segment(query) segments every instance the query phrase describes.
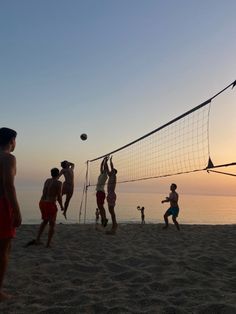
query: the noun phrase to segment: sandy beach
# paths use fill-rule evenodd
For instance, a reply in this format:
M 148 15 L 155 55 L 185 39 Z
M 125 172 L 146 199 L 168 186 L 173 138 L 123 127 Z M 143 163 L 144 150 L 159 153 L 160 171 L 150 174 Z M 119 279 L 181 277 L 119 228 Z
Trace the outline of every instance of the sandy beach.
M 107 235 L 101 230 L 95 230 L 95 225 L 67 225 L 61 224 L 57 226 L 51 249 L 47 249 L 44 245 L 23 247 L 29 240 L 34 239 L 39 225 L 24 225 L 18 230 L 16 239 L 13 241 L 11 257 L 5 281 L 5 291 L 15 295 L 13 299 L 0 303 L 0 313 L 32 314 L 37 313 L 148 313 L 200 313 L 215 314 L 219 313 L 232 314 L 236 312 L 236 225 L 183 225 L 180 233 L 171 224 L 169 230 L 162 230 L 162 224 L 126 224 L 120 225 L 116 235 Z M 46 233 L 42 239 L 46 243 Z

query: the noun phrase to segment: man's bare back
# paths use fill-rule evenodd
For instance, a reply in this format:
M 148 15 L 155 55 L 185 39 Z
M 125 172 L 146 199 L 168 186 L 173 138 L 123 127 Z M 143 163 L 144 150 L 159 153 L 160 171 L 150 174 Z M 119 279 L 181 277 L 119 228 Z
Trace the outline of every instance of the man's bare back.
M 60 199 L 61 195 L 61 191 L 62 183 L 59 181 L 52 178 L 50 178 L 46 180 L 44 185 L 43 194 L 41 198 L 41 200 L 52 202 L 56 203 L 57 199 L 58 201 L 58 196 Z
M 74 173 L 72 168 L 67 168 L 69 169 L 62 169 L 61 174 L 63 174 L 65 178 L 65 181 L 67 184 L 74 185 Z
M 61 162 L 62 168 L 60 172 L 60 176 L 63 175 L 65 179 L 64 184 L 63 182 L 63 187 L 64 193 L 62 194 L 67 194 L 67 189 L 69 193 L 70 192 L 72 191 L 70 190 L 74 188 L 74 164 L 70 162 L 66 161 Z

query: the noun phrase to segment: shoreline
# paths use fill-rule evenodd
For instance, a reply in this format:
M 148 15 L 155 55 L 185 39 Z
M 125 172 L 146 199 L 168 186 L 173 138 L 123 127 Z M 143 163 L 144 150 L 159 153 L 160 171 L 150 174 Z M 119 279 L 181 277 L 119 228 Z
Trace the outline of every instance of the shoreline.
M 220 224 L 200 223 L 183 223 L 179 222 L 180 227 L 183 226 L 236 226 L 236 223 L 224 223 Z M 89 222 L 83 223 L 67 221 L 69 222 L 64 221 L 66 222 L 62 223 L 64 222 L 56 222 L 56 226 L 61 225 L 70 225 L 87 226 L 91 226 L 91 225 L 95 226 L 95 223 L 93 222 Z M 123 221 L 122 222 L 118 222 L 118 226 L 129 225 L 142 225 L 140 222 L 132 221 L 126 221 L 128 222 Z M 38 220 L 40 221 L 36 223 L 22 223 L 21 227 L 22 226 L 36 226 L 41 224 L 42 220 Z M 156 225 L 163 225 L 164 227 L 164 222 L 147 222 L 143 225 L 151 225 L 151 226 Z M 173 221 L 169 221 L 169 226 L 173 225 Z M 108 223 L 108 228 L 109 226 L 110 220 Z
M 57 224 L 51 249 L 46 249 L 44 245 L 33 246 L 22 248 L 28 241 L 35 238 L 39 225 L 22 225 L 17 232 L 17 236 L 12 242 L 12 251 L 4 287 L 7 292 L 15 295 L 14 299 L 0 303 L 0 310 L 1 314 L 62 313 L 74 314 L 79 313 L 134 313 L 160 313 L 164 314 L 175 313 L 179 314 L 196 313 L 200 314 L 217 313 L 236 314 L 236 260 L 235 249 L 236 225 L 182 225 L 182 229 L 179 233 L 171 223 L 169 230 L 162 230 L 163 224 L 147 224 L 143 225 L 138 224 L 119 224 L 117 235 L 106 235 L 103 228 L 95 231 L 95 224 Z M 41 238 L 45 245 L 47 233 Z

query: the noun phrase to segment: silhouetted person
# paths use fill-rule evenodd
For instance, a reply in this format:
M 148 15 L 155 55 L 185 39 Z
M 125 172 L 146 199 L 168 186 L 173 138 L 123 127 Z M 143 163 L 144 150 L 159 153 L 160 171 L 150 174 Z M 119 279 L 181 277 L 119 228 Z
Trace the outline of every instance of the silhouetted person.
M 177 229 L 180 230 L 179 224 L 178 223 L 176 219 L 178 216 L 179 212 L 178 199 L 179 197 L 176 191 L 177 187 L 178 186 L 174 183 L 172 183 L 170 187 L 171 192 L 168 198 L 167 196 L 165 200 L 162 200 L 162 203 L 167 202 L 171 203 L 170 204 L 170 207 L 166 212 L 164 215 L 165 225 L 164 229 L 167 229 L 169 224 L 168 221 L 168 216 L 171 216 L 172 214 L 172 219 Z
M 51 171 L 51 177 L 46 180 L 44 184 L 42 196 L 39 205 L 41 211 L 42 217 L 42 222 L 39 228 L 38 234 L 36 240 L 36 244 L 40 244 L 40 238 L 47 224 L 49 224 L 48 238 L 47 242 L 46 247 L 50 247 L 50 245 L 54 232 L 55 225 L 57 213 L 57 209 L 56 202 L 58 202 L 63 211 L 62 198 L 62 183 L 59 179 L 59 174 L 60 172 L 58 168 L 52 168 Z
M 141 207 L 139 206 L 136 208 L 141 211 L 141 224 L 145 224 L 145 216 L 144 212 L 145 208 L 143 207 L 139 208 Z
M 3 292 L 3 282 L 6 271 L 8 264 L 10 254 L 11 240 L 15 235 L 15 228 L 20 226 L 22 221 L 20 209 L 18 202 L 14 183 L 14 179 L 16 174 L 16 160 L 15 156 L 10 153 L 14 151 L 16 144 L 16 138 L 17 134 L 14 130 L 7 128 L 0 128 L 0 302 L 4 300 L 9 299 L 11 296 Z
M 98 177 L 96 188 L 96 199 L 98 208 L 101 216 L 102 224 L 105 228 L 109 220 L 106 217 L 106 212 L 104 206 L 105 196 L 105 191 L 104 187 L 108 177 L 107 172 L 108 171 L 107 166 L 107 161 L 108 157 L 105 157 L 101 163 L 100 168 L 100 173 Z
M 108 208 L 111 216 L 112 222 L 112 227 L 110 231 L 107 231 L 107 234 L 115 234 L 118 226 L 116 219 L 115 210 L 114 210 L 116 202 L 116 195 L 115 191 L 116 185 L 117 178 L 116 180 L 117 170 L 114 168 L 112 160 L 112 155 L 110 158 L 110 171 L 108 166 L 107 171 L 108 175 L 107 194 L 107 198 Z
M 62 192 L 62 196 L 65 195 L 66 197 L 64 204 L 64 207 L 63 214 L 67 220 L 67 211 L 69 204 L 70 200 L 72 197 L 74 189 L 74 164 L 65 160 L 66 161 L 61 162 L 61 166 L 62 168 L 60 172 L 59 176 L 64 175 L 65 180 L 63 183 Z

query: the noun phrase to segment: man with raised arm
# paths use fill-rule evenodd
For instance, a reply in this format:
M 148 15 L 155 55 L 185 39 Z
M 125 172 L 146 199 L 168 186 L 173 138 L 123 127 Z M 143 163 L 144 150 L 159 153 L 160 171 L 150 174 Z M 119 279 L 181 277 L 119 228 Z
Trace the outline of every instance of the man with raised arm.
M 11 243 L 11 239 L 15 236 L 15 229 L 21 225 L 21 215 L 20 208 L 18 202 L 14 183 L 14 179 L 16 174 L 16 158 L 10 153 L 14 151 L 16 144 L 16 131 L 5 127 L 0 129 L 0 302 L 10 298 L 10 295 L 6 294 L 3 290 L 3 280 L 7 269 L 10 252 Z
M 142 205 L 141 209 L 139 205 L 137 208 L 140 212 L 141 210 L 141 224 L 145 224 L 145 216 L 144 211 L 145 209 Z
M 170 204 L 170 208 L 166 211 L 164 215 L 165 225 L 163 228 L 163 229 L 167 229 L 169 224 L 168 220 L 168 216 L 171 216 L 172 214 L 172 219 L 178 231 L 180 229 L 179 225 L 176 219 L 178 217 L 179 211 L 178 201 L 179 197 L 177 191 L 176 193 L 177 185 L 174 183 L 172 183 L 170 187 L 171 192 L 168 198 L 167 196 L 165 200 L 162 200 L 162 203 L 167 202 L 171 203 Z
M 102 224 L 105 228 L 109 220 L 106 217 L 106 212 L 104 207 L 105 195 L 105 191 L 104 187 L 108 177 L 107 174 L 108 169 L 107 165 L 107 161 L 108 157 L 105 157 L 102 161 L 100 167 L 100 173 L 98 177 L 96 188 L 96 195 L 97 205 L 101 216 Z
M 108 208 L 111 216 L 112 222 L 112 226 L 111 230 L 107 231 L 107 234 L 115 234 L 118 226 L 116 219 L 115 211 L 114 210 L 116 202 L 116 192 L 115 194 L 116 183 L 117 179 L 116 178 L 117 171 L 114 167 L 112 160 L 112 155 L 110 158 L 110 171 L 108 166 L 107 165 L 108 171 L 108 175 L 107 194 L 107 198 Z
M 54 232 L 55 225 L 57 213 L 57 209 L 56 202 L 58 202 L 63 211 L 62 198 L 62 182 L 58 180 L 60 172 L 58 168 L 52 168 L 51 171 L 51 177 L 46 180 L 44 184 L 42 196 L 39 205 L 41 211 L 42 217 L 42 222 L 39 228 L 38 235 L 37 234 L 36 244 L 39 244 L 41 236 L 47 224 L 49 223 L 48 239 L 47 242 L 46 247 L 50 247 L 51 242 Z
M 62 191 L 62 196 L 65 195 L 66 197 L 64 205 L 63 216 L 64 214 L 65 219 L 67 219 L 67 211 L 69 204 L 70 200 L 72 197 L 74 189 L 74 169 L 75 165 L 71 162 L 64 160 L 66 161 L 61 162 L 61 165 L 62 169 L 59 176 L 64 175 L 65 181 L 63 182 Z

